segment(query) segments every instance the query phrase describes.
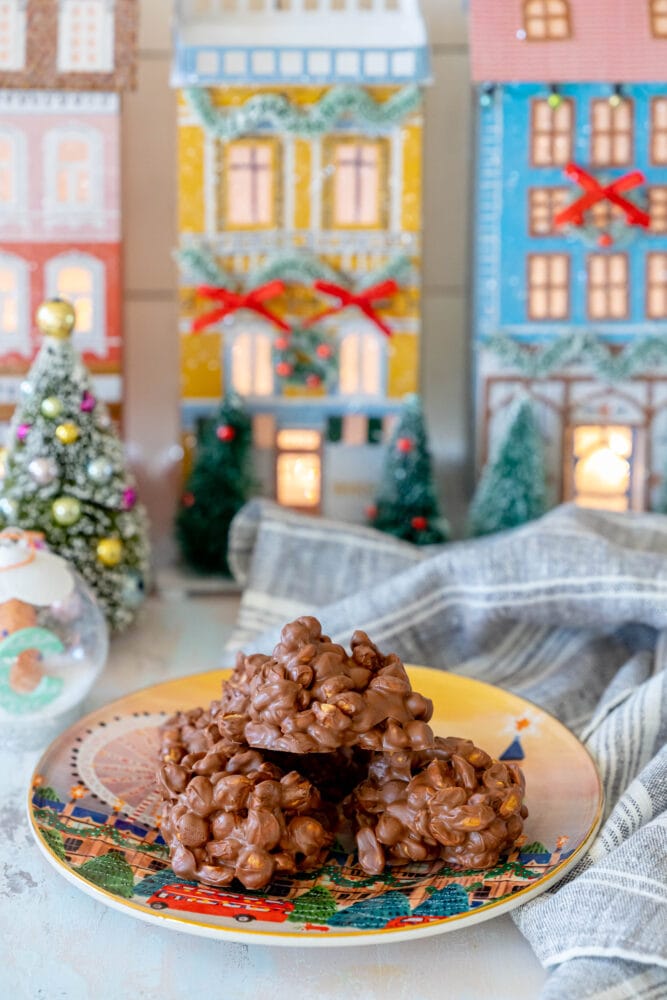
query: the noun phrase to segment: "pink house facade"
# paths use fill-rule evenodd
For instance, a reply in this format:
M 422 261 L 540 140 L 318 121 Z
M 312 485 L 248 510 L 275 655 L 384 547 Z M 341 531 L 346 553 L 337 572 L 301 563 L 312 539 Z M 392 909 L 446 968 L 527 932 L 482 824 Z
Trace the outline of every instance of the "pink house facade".
M 40 344 L 32 323 L 37 306 L 45 297 L 60 296 L 73 302 L 77 315 L 75 342 L 96 379 L 97 393 L 119 414 L 122 395 L 120 159 L 120 90 L 133 85 L 137 0 L 1 0 L 0 5 L 0 422 L 7 421 L 16 400 L 19 385 Z
M 473 2 L 471 6 L 472 72 L 474 82 L 533 81 L 614 81 L 635 82 L 667 77 L 667 4 L 662 0 L 579 0 L 494 0 L 491 2 Z

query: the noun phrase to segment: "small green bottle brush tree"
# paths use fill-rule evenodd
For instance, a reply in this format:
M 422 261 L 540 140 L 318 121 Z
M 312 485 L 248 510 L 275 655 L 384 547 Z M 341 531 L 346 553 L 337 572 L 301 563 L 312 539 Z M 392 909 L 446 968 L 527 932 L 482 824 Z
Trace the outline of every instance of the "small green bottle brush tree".
M 115 431 L 105 404 L 96 397 L 91 379 L 70 340 L 76 319 L 72 305 L 61 300 L 46 301 L 37 312 L 37 324 L 44 337 L 42 347 L 21 387 L 21 395 L 11 423 L 3 478 L 0 484 L 0 527 L 14 526 L 43 533 L 48 548 L 72 562 L 96 594 L 111 629 L 119 630 L 132 623 L 148 587 L 150 554 L 146 513 L 138 501 L 135 483 L 126 468 L 123 446 Z
M 401 539 L 420 545 L 436 544 L 446 542 L 449 536 L 449 526 L 441 513 L 435 487 L 422 406 L 418 396 L 412 395 L 406 398 L 397 424 L 387 448 L 381 481 L 375 502 L 367 512 L 371 526 Z
M 227 546 L 229 529 L 232 519 L 253 492 L 254 484 L 251 450 L 252 441 L 251 422 L 240 397 L 232 393 L 224 398 L 214 419 L 203 424 L 199 433 L 194 466 L 188 478 L 176 520 L 176 533 L 182 555 L 186 563 L 199 572 L 230 575 L 227 557 Z

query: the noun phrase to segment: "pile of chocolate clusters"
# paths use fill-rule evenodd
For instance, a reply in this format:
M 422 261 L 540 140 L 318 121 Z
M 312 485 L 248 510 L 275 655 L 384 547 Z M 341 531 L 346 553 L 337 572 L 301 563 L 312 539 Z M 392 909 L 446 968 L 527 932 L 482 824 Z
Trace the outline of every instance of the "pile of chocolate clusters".
M 177 713 L 163 726 L 159 783 L 164 798 L 162 832 L 170 848 L 172 867 L 179 876 L 216 886 L 228 885 L 235 878 L 250 890 L 265 887 L 276 874 L 313 869 L 323 864 L 336 835 L 351 828 L 356 837 L 360 865 L 368 874 L 379 874 L 386 866 L 441 859 L 449 865 L 479 869 L 490 867 L 520 838 L 525 816 L 523 775 L 516 766 L 497 762 L 467 739 L 435 737 L 429 725 L 433 703 L 412 689 L 404 666 L 395 654 L 384 656 L 363 631 L 353 633 L 350 653 L 325 636 L 317 619 L 304 616 L 286 626 L 272 655 L 239 656 L 232 678 L 223 684 L 222 697 L 208 707 Z

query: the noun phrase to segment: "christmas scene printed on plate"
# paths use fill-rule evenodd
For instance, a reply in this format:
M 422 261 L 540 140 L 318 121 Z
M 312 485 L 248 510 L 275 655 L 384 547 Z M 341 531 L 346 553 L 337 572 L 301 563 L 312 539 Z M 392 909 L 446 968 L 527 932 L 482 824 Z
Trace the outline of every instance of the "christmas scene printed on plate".
M 167 848 L 160 834 L 160 798 L 155 783 L 160 724 L 177 708 L 205 704 L 218 695 L 224 672 L 208 673 L 161 684 L 127 697 L 84 718 L 55 741 L 40 761 L 33 777 L 29 807 L 34 832 L 52 864 L 102 900 L 143 918 L 167 920 L 175 929 L 224 935 L 300 936 L 305 944 L 363 937 L 381 932 L 437 932 L 504 912 L 550 885 L 582 854 L 597 829 L 601 812 L 601 789 L 595 767 L 586 750 L 568 730 L 545 712 L 516 696 L 480 682 L 426 668 L 409 668 L 413 686 L 435 700 L 433 727 L 437 734 L 467 736 L 502 760 L 518 762 L 526 774 L 529 814 L 522 843 L 490 870 L 454 870 L 440 861 L 388 868 L 379 876 L 368 876 L 358 865 L 356 855 L 336 843 L 325 865 L 318 870 L 277 878 L 268 888 L 253 892 L 236 883 L 219 890 L 179 878 L 170 867 Z

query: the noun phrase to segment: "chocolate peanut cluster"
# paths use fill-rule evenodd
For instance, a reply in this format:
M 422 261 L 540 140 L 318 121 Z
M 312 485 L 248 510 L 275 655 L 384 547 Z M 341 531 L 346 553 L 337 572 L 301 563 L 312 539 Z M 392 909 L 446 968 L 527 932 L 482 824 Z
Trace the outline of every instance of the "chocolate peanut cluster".
M 257 889 L 268 884 L 276 872 L 292 873 L 321 865 L 332 842 L 337 816 L 336 809 L 324 804 L 319 792 L 309 780 L 294 770 L 285 770 L 263 758 L 262 754 L 221 737 L 208 712 L 199 709 L 170 718 L 163 731 L 163 763 L 157 774 L 164 800 L 161 832 L 170 849 L 172 867 L 177 875 L 216 886 L 228 885 L 235 877 L 248 888 Z
M 351 655 L 324 635 L 319 621 L 312 617 L 303 617 L 284 627 L 272 657 L 257 656 L 241 657 L 230 681 L 224 690 L 217 722 L 226 735 L 254 747 L 298 754 L 319 753 L 353 746 L 372 751 L 420 750 L 433 745 L 433 732 L 427 724 L 433 712 L 432 702 L 412 690 L 404 665 L 394 653 L 384 657 L 363 631 L 354 632 L 351 643 Z
M 407 752 L 377 755 L 369 767 L 368 777 L 354 791 L 344 806 L 355 826 L 360 866 L 370 874 L 379 874 L 386 865 L 440 859 L 454 866 L 477 869 L 488 868 L 496 864 L 500 854 L 514 845 L 521 834 L 527 810 L 523 803 L 525 786 L 522 773 L 518 767 L 496 761 L 469 740 L 437 737 L 433 748 L 420 753 Z
M 379 874 L 385 866 L 437 859 L 466 868 L 491 867 L 518 840 L 526 814 L 523 777 L 518 768 L 494 760 L 468 740 L 435 738 L 428 724 L 433 710 L 432 702 L 412 690 L 405 668 L 396 655 L 383 656 L 363 631 L 352 635 L 351 654 L 324 635 L 316 618 L 303 617 L 285 627 L 272 655 L 239 656 L 233 676 L 223 685 L 222 696 L 208 707 L 177 713 L 163 727 L 158 781 L 164 799 L 162 831 L 170 850 L 173 869 L 180 876 L 220 887 L 237 879 L 249 889 L 263 888 L 277 872 L 292 873 L 321 866 L 336 835 L 347 827 L 355 831 L 361 868 L 370 874 Z

